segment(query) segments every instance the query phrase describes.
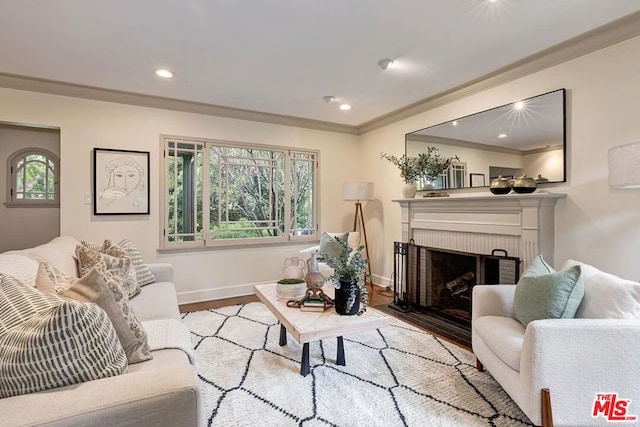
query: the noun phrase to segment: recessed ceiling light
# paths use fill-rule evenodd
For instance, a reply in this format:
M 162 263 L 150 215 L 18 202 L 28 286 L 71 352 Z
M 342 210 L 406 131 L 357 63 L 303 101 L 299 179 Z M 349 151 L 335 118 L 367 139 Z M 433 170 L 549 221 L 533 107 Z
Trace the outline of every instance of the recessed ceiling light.
M 169 70 L 165 69 L 157 69 L 155 72 L 156 75 L 160 77 L 168 79 L 173 77 L 174 75 L 174 73 Z
M 452 126 L 456 126 L 458 125 L 458 121 L 456 120 L 455 119 L 452 123 Z
M 519 101 L 515 103 L 514 104 L 514 108 L 517 110 L 522 110 L 524 108 L 525 104 L 525 102 L 523 101 Z
M 490 4 L 494 4 L 497 3 L 498 0 L 488 0 L 486 1 Z
M 346 111 L 351 109 L 351 105 L 347 104 L 341 104 L 339 108 L 344 111 Z
M 502 133 L 498 135 L 498 138 L 506 138 L 508 135 L 504 133 Z

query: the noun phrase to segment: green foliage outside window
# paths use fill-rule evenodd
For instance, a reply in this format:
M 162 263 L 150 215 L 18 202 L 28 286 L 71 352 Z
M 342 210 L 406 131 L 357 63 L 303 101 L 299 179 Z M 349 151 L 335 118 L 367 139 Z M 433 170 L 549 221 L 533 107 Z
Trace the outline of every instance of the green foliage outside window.
M 316 157 L 315 153 L 293 152 L 279 149 L 238 147 L 212 144 L 194 144 L 169 142 L 167 155 L 168 215 L 167 242 L 222 239 L 277 238 L 315 234 L 314 201 L 314 180 Z M 203 214 L 205 191 L 208 204 L 208 224 Z M 284 220 L 289 214 L 289 224 Z M 206 172 L 209 178 L 203 182 Z M 208 163 L 204 164 L 201 159 L 207 159 Z

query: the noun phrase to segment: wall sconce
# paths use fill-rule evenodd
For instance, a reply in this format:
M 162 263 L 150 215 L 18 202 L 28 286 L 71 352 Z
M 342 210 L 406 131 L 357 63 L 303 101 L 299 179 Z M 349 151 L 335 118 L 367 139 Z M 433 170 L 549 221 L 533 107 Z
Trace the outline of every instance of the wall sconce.
M 619 146 L 609 149 L 608 154 L 609 180 L 609 187 L 616 189 L 640 189 L 640 141 Z

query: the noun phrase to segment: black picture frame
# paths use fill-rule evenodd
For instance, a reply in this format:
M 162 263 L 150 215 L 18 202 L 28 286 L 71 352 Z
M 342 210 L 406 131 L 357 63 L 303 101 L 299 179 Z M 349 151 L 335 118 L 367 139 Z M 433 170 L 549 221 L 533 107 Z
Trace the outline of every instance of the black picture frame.
M 485 175 L 480 173 L 470 173 L 470 187 L 484 187 L 486 186 Z
M 150 215 L 150 152 L 117 149 L 99 148 L 93 148 L 93 215 Z

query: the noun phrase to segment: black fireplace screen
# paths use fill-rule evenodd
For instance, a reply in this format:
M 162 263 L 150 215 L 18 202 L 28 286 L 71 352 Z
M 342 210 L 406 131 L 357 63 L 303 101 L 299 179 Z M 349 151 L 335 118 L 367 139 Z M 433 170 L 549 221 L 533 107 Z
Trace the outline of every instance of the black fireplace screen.
M 426 247 L 410 243 L 394 242 L 394 307 L 404 311 L 416 309 L 428 311 L 464 325 L 469 325 L 471 318 L 471 297 L 473 287 L 477 284 L 499 284 L 516 283 L 520 274 L 520 259 L 508 256 L 506 251 L 497 249 L 493 250 L 491 255 L 477 254 Z

